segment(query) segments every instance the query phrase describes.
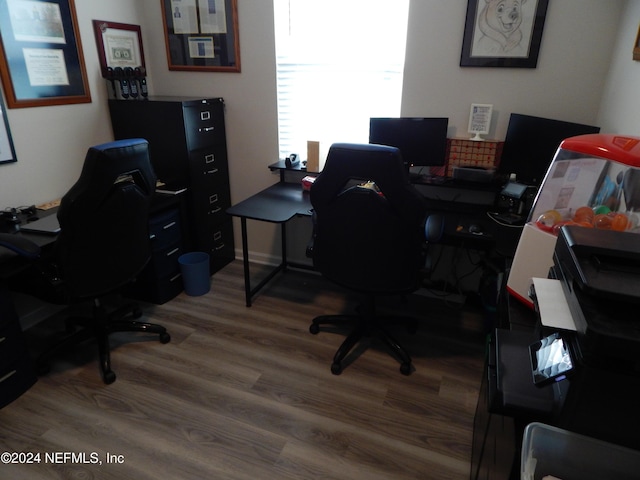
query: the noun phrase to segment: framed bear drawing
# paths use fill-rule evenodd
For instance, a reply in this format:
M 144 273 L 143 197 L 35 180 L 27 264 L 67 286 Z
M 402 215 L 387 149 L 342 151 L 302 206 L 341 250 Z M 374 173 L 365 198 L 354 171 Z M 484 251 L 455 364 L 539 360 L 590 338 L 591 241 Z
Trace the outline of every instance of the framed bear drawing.
M 536 68 L 548 3 L 548 0 L 469 0 L 467 10 L 460 66 L 470 67 Z

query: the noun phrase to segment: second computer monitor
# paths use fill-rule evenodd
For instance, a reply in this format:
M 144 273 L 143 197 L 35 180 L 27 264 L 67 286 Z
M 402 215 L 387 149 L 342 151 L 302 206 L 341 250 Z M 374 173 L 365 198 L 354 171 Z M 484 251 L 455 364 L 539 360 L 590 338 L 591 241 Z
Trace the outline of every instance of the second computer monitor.
M 511 113 L 499 167 L 499 172 L 506 175 L 515 174 L 518 182 L 539 187 L 559 146 L 564 139 L 578 135 L 599 133 L 600 127 L 515 113 Z
M 409 166 L 441 166 L 446 164 L 446 153 L 448 118 L 436 118 L 402 117 L 398 118 L 370 118 L 370 128 L 369 143 L 396 147 L 400 150 L 404 161 Z

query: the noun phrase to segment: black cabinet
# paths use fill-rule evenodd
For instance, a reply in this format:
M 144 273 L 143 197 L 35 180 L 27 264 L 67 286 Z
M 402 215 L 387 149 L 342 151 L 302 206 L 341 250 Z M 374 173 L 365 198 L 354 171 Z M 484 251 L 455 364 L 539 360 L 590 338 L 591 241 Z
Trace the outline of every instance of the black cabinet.
M 181 216 L 179 206 L 174 206 L 160 211 L 154 211 L 150 214 L 149 223 L 151 250 L 151 259 L 132 285 L 127 288 L 126 295 L 157 304 L 163 304 L 178 295 L 183 290 L 183 284 L 178 259 L 184 251 Z
M 165 184 L 164 189 L 176 191 L 186 187 L 186 230 L 188 234 L 184 240 L 185 249 L 189 251 L 202 251 L 208 253 L 211 259 L 211 273 L 216 272 L 235 258 L 232 220 L 224 211 L 231 206 L 224 114 L 224 102 L 222 98 L 150 97 L 146 100 L 135 101 L 127 100 L 108 100 L 115 139 L 140 137 L 149 140 L 151 161 L 159 180 Z
M 36 377 L 34 364 L 29 354 L 27 347 L 10 294 L 3 285 L 0 285 L 0 409 L 20 396 L 36 382 Z

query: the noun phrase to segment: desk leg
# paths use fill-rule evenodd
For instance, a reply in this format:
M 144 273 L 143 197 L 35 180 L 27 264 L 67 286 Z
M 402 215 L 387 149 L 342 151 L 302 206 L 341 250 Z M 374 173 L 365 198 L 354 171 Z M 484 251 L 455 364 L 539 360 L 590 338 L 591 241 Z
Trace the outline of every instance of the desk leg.
M 281 247 L 282 255 L 281 253 L 282 259 L 281 268 L 283 271 L 287 269 L 287 250 L 286 227 L 286 222 L 281 223 Z
M 241 216 L 241 231 L 243 251 L 243 258 L 244 276 L 245 290 L 246 306 L 249 307 L 251 306 L 251 291 L 250 280 L 249 261 L 248 246 L 247 227 L 246 218 Z

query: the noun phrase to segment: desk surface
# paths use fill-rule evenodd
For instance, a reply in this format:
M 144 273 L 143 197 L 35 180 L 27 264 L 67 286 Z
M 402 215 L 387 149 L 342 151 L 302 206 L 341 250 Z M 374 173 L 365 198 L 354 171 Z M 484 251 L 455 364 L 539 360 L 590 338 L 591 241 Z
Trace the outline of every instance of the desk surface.
M 308 192 L 304 191 L 299 183 L 292 183 L 280 182 L 271 186 L 235 205 L 227 209 L 227 213 L 233 216 L 275 223 L 282 223 L 286 222 L 296 215 L 310 216 L 312 207 L 310 201 Z
M 7 248 L 0 246 L 0 279 L 7 279 L 24 268 L 28 263 L 25 259 Z M 19 231 L 19 226 L 1 224 L 0 229 L 3 233 L 9 233 L 26 238 L 40 247 L 44 248 L 52 244 L 57 239 L 56 235 L 43 234 Z M 55 210 L 39 212 L 39 217 L 43 218 L 48 215 L 55 214 Z M 23 219 L 23 224 L 26 224 L 26 219 Z

